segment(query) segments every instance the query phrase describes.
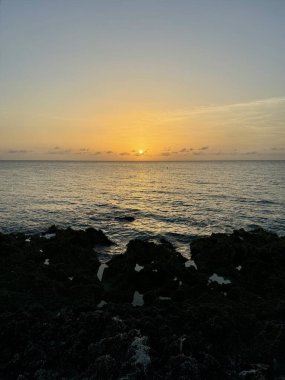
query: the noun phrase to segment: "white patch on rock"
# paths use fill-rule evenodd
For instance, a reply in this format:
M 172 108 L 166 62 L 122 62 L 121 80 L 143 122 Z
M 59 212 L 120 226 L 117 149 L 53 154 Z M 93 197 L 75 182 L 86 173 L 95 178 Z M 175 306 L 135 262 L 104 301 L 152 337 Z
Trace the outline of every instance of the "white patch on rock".
M 227 292 L 222 293 L 225 295 L 223 296 L 227 296 Z
M 169 297 L 159 296 L 159 300 L 171 300 L 171 297 Z
M 193 267 L 197 270 L 197 266 L 195 262 L 193 261 L 195 260 L 189 260 L 185 262 L 185 266 L 186 268 Z
M 250 370 L 245 370 L 240 372 L 239 375 L 242 378 L 247 378 L 248 375 L 253 375 L 258 372 L 256 371 L 258 370 L 252 369 Z
M 182 353 L 183 347 L 183 342 L 187 339 L 184 337 L 180 337 L 179 342 L 179 347 L 180 353 Z
M 239 239 L 243 241 L 244 241 L 244 238 L 241 236 L 239 236 Z
M 182 286 L 182 281 L 179 281 L 179 286 Z
M 97 304 L 97 308 L 102 308 L 105 304 L 106 306 L 107 302 L 103 300 L 102 300 Z
M 239 271 L 242 269 L 242 266 L 240 265 L 235 268 Z
M 112 320 L 114 320 L 114 321 L 123 323 L 123 320 L 117 316 L 113 317 L 112 316 Z
M 97 278 L 98 276 L 99 281 L 102 281 L 103 275 L 105 268 L 108 268 L 108 265 L 104 263 L 100 265 L 97 273 Z
M 135 366 L 138 366 L 143 368 L 144 372 L 146 372 L 148 366 L 150 365 L 151 361 L 149 354 L 150 347 L 147 344 L 147 339 L 146 335 L 141 337 L 135 337 L 130 347 L 131 352 L 133 352 L 133 354 L 130 361 L 134 362 Z
M 44 264 L 45 265 L 50 265 L 49 259 L 45 259 Z
M 25 241 L 26 242 L 30 243 L 31 242 L 31 238 L 29 237 L 30 238 L 26 238 Z
M 143 294 L 141 294 L 137 291 L 135 291 L 133 297 L 132 305 L 135 306 L 142 306 L 144 305 Z
M 139 272 L 144 269 L 144 266 L 141 266 L 138 264 L 137 263 L 134 269 L 136 272 Z
M 71 281 L 75 278 L 72 276 L 68 277 L 69 280 Z
M 178 280 L 176 276 L 175 278 L 174 276 L 173 281 L 177 281 Z
M 41 253 L 43 253 L 43 250 L 41 249 L 38 251 Z
M 157 269 L 153 269 L 152 272 L 158 272 L 158 270 Z
M 218 276 L 215 272 L 213 275 L 209 277 L 208 281 L 208 285 L 209 284 L 213 282 L 215 282 L 219 284 L 220 285 L 226 284 L 230 284 L 231 282 L 230 280 L 226 280 L 224 277 L 220 276 Z
M 46 239 L 50 239 L 56 236 L 56 234 L 54 233 L 48 233 L 42 236 Z

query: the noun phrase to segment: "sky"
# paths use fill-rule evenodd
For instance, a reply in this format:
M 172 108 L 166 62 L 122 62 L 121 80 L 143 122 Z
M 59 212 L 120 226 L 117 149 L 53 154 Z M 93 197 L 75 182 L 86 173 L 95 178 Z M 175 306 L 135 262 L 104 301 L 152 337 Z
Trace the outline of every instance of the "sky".
M 285 0 L 85 0 L 0 0 L 0 160 L 13 160 L 212 160 L 285 159 Z

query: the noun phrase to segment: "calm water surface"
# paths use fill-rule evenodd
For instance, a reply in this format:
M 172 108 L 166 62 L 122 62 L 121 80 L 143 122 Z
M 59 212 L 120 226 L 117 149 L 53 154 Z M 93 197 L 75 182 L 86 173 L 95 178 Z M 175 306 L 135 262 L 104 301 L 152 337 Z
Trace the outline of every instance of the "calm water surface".
M 41 231 L 53 224 L 66 227 L 84 228 L 90 226 L 101 229 L 118 244 L 114 251 L 122 251 L 122 246 L 133 237 L 158 239 L 164 237 L 176 244 L 181 251 L 188 249 L 188 243 L 196 236 L 203 236 L 215 232 L 229 232 L 237 228 L 249 229 L 260 226 L 284 236 L 285 230 L 285 161 L 217 162 L 139 162 L 133 163 L 111 162 L 39 162 L 1 161 L 0 166 L 0 231 L 4 232 L 23 231 L 29 233 Z M 136 217 L 133 223 L 122 222 L 116 219 L 127 215 Z

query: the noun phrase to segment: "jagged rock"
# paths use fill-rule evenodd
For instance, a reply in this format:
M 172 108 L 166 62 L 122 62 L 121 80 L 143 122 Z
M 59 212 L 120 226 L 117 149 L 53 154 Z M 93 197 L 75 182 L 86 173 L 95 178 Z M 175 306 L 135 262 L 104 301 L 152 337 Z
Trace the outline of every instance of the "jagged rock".
M 130 303 L 136 290 L 141 294 L 154 291 L 156 295 L 163 294 L 167 295 L 173 292 L 179 284 L 174 281 L 174 277 L 182 277 L 184 270 L 183 263 L 186 261 L 172 246 L 165 242 L 158 244 L 138 240 L 134 240 L 129 242 L 126 253 L 122 255 L 116 256 L 108 262 L 108 267 L 104 272 L 103 283 L 109 295 L 110 299 L 115 300 L 124 300 Z
M 110 244 L 109 239 L 96 230 L 90 229 L 86 231 L 60 230 L 54 226 L 43 235 L 0 235 L 0 378 L 4 380 L 65 379 L 193 379 L 224 380 L 239 379 L 280 380 L 285 377 L 285 299 L 285 239 L 260 229 L 253 232 L 235 231 L 231 235 L 215 234 L 208 238 L 198 239 L 191 243 L 192 258 L 197 266 L 190 265 L 167 240 L 157 244 L 135 240 L 130 242 L 125 253 L 109 260 L 101 282 L 96 275 L 100 264 L 93 246 L 98 243 Z M 132 302 L 135 292 L 143 299 L 143 306 L 133 306 Z M 104 308 L 98 307 L 104 302 Z

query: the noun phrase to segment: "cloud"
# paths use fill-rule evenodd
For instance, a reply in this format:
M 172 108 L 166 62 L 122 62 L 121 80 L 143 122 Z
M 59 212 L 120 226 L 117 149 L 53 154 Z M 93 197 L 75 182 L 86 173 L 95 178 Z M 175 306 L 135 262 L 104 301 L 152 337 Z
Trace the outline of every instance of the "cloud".
M 272 147 L 271 150 L 274 151 L 281 151 L 285 150 L 285 148 L 283 147 Z
M 193 149 L 191 148 L 184 148 L 180 150 L 179 153 L 186 153 L 190 151 L 191 150 Z
M 184 111 L 179 111 L 165 114 L 169 114 L 169 118 L 178 119 L 182 119 L 194 115 L 210 113 L 216 113 L 232 111 L 248 110 L 252 110 L 257 108 L 261 108 L 266 109 L 269 107 L 277 107 L 285 105 L 285 97 L 274 97 L 272 98 L 262 99 L 245 102 L 235 103 L 230 104 L 218 105 L 203 106 Z
M 55 150 L 51 150 L 47 152 L 48 154 L 53 155 L 62 155 L 71 153 L 73 152 L 69 149 L 65 149 L 59 150 L 61 149 L 57 149 Z
M 211 152 L 211 155 L 217 155 L 215 156 L 226 155 L 226 156 L 233 155 L 237 155 L 241 153 L 236 150 L 232 150 L 234 151 L 225 151 Z
M 113 154 L 113 151 L 109 150 L 104 152 L 107 154 Z
M 123 156 L 127 156 L 131 154 L 127 152 L 121 152 L 123 153 L 119 153 L 119 155 Z
M 89 152 L 89 149 L 85 148 L 81 148 L 80 151 L 80 152 L 85 153 Z
M 8 150 L 8 153 L 11 154 L 20 154 L 18 153 L 24 154 L 29 153 L 34 151 L 30 150 L 26 150 L 22 149 L 18 150 L 14 149 L 12 149 Z
M 162 151 L 161 156 L 170 156 L 171 154 L 171 152 L 163 152 Z
M 209 146 L 204 146 L 198 149 L 198 150 L 202 151 L 210 149 L 209 148 Z
M 95 155 L 101 155 L 103 153 L 101 151 L 97 151 L 91 154 Z

